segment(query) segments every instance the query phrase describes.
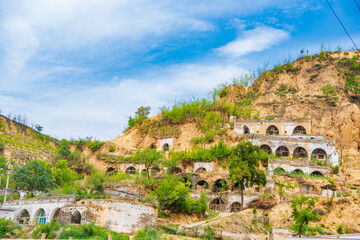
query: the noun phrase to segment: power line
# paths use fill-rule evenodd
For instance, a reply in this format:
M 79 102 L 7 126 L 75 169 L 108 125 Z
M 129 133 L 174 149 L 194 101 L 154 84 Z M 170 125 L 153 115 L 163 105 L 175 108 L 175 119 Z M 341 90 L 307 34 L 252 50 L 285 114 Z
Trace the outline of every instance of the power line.
M 357 1 L 355 0 L 354 1 L 360 11 L 360 7 Z
M 326 0 L 326 1 L 333 13 L 340 23 L 344 30 L 347 35 L 350 39 L 354 45 L 357 51 L 358 49 L 358 48 L 356 44 L 355 43 L 346 29 L 344 25 L 341 21 L 337 14 L 336 14 L 334 10 L 330 4 L 328 0 Z

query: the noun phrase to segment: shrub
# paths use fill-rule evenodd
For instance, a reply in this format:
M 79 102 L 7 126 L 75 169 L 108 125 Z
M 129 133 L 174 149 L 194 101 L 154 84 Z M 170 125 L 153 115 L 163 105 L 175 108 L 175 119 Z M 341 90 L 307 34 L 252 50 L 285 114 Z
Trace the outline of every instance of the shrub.
M 93 141 L 88 143 L 88 147 L 94 152 L 98 151 L 103 145 L 104 143 L 97 140 Z
M 7 220 L 3 218 L 0 218 L 0 238 L 10 238 L 11 235 L 15 229 L 19 229 L 20 228 L 17 224 L 10 220 Z
M 0 142 L 0 152 L 2 152 L 3 151 L 5 147 L 5 143 L 4 142 Z
M 344 226 L 343 225 L 339 225 L 337 228 L 337 233 L 339 234 L 343 234 L 344 232 Z
M 116 149 L 115 146 L 113 146 L 113 145 L 109 147 L 109 152 L 115 152 Z
M 332 97 L 335 95 L 336 95 L 336 91 L 334 87 L 335 86 L 330 85 L 332 84 L 328 84 L 326 85 L 322 87 L 321 86 L 321 91 L 322 89 L 323 93 L 327 98 Z
M 42 224 L 40 224 L 40 226 L 36 228 L 32 234 L 32 238 L 38 239 L 41 238 L 42 233 L 45 233 L 46 235 L 46 239 L 54 239 L 56 236 L 56 230 L 57 232 L 60 228 L 60 224 L 58 222 L 52 221 L 50 223 Z
M 334 174 L 338 174 L 339 172 L 339 166 L 335 166 L 332 170 L 333 175 Z
M 160 240 L 160 234 L 154 229 L 148 226 L 146 226 L 144 230 L 140 230 L 136 232 L 135 237 L 136 240 Z

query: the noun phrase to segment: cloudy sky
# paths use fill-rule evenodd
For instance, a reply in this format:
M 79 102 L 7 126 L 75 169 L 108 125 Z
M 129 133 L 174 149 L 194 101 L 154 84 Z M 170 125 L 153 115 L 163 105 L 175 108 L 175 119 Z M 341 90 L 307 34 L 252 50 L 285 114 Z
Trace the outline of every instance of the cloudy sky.
M 44 132 L 59 138 L 74 138 L 92 136 L 102 140 L 112 139 L 121 134 L 127 122 L 127 117 L 133 114 L 139 106 L 151 106 L 153 115 L 157 114 L 160 107 L 188 97 L 202 97 L 211 89 L 233 77 L 267 63 L 271 66 L 290 56 L 295 59 L 302 48 L 316 54 L 322 44 L 334 50 L 339 44 L 344 50 L 354 47 L 324 0 L 196 0 L 10 0 L 0 0 L 0 108 L 3 113 L 25 114 L 30 120 L 44 126 Z M 360 11 L 353 0 L 329 0 L 356 43 L 360 47 Z

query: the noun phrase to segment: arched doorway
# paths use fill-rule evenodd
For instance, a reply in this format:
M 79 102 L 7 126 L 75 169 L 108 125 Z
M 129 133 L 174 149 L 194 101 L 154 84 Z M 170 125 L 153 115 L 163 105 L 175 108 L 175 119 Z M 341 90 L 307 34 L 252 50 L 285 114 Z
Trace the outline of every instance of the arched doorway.
M 277 167 L 274 171 L 275 174 L 282 174 L 286 172 L 283 168 L 279 167 Z
M 136 168 L 133 166 L 131 166 L 127 168 L 125 172 L 128 174 L 135 174 L 136 172 Z
M 250 134 L 250 130 L 249 129 L 245 124 L 244 126 L 244 134 Z
M 179 167 L 174 167 L 172 168 L 170 173 L 182 173 L 182 169 Z
M 208 189 L 209 188 L 209 184 L 204 180 L 200 180 L 197 184 L 196 189 Z
M 215 181 L 213 185 L 213 192 L 227 191 L 229 188 L 228 184 L 225 179 L 219 179 Z
M 200 168 L 197 168 L 195 172 L 198 173 L 205 173 L 206 172 L 206 168 L 202 167 L 198 167 Z
M 323 173 L 322 173 L 319 171 L 314 171 L 309 175 L 318 176 L 324 176 Z
M 241 211 L 241 203 L 237 202 L 233 202 L 230 206 L 231 213 L 232 212 L 237 212 Z
M 297 159 L 304 158 L 308 158 L 308 154 L 306 150 L 305 149 L 301 147 L 297 147 L 294 151 L 293 153 L 293 157 Z
M 155 166 L 151 168 L 151 172 L 153 173 L 157 173 L 160 172 L 160 168 L 156 166 Z
M 294 169 L 296 170 L 292 171 L 293 174 L 300 175 L 304 175 L 304 172 L 303 171 L 299 169 Z
M 37 223 L 41 223 L 45 224 L 46 222 L 46 215 L 45 210 L 41 208 L 42 209 L 37 210 L 36 214 L 35 215 L 35 222 Z
M 268 127 L 266 131 L 266 135 L 279 135 L 279 131 L 277 127 L 273 125 L 272 125 Z
M 30 219 L 30 215 L 28 211 L 25 209 L 23 209 L 19 214 L 17 220 L 18 223 L 21 224 L 29 224 Z
M 293 131 L 293 135 L 306 135 L 306 130 L 303 126 L 299 125 L 300 126 L 296 126 Z
M 325 151 L 322 149 L 318 148 L 316 149 L 312 152 L 311 157 L 319 160 L 325 160 L 327 159 L 327 155 Z
M 74 224 L 81 224 L 81 213 L 79 211 L 75 211 L 72 215 L 71 219 L 71 223 Z
M 112 175 L 117 173 L 116 172 L 115 168 L 111 167 L 110 167 L 106 170 L 106 174 L 108 175 Z
M 165 143 L 162 148 L 164 150 L 162 151 L 166 151 L 165 152 L 169 150 L 169 144 L 167 143 Z
M 263 144 L 265 145 L 261 145 L 260 148 L 261 148 L 263 152 L 267 152 L 268 154 L 272 154 L 272 150 L 271 150 L 270 146 Z
M 212 200 L 209 206 L 210 209 L 214 211 L 225 211 L 225 201 L 221 199 L 217 198 L 213 200 Z
M 276 156 L 279 157 L 289 157 L 290 154 L 288 148 L 284 146 L 279 146 L 281 147 L 277 148 L 276 152 Z
M 60 208 L 56 208 L 53 212 L 51 217 L 50 218 L 51 222 L 53 219 L 54 221 L 58 221 L 60 216 Z

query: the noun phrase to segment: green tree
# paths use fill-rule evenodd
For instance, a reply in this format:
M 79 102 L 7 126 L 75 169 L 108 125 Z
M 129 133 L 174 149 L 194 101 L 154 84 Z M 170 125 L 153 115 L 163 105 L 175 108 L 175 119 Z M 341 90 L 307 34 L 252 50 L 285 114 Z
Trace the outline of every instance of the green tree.
M 34 191 L 46 191 L 47 189 L 51 189 L 56 186 L 55 180 L 50 168 L 48 164 L 43 161 L 37 160 L 33 160 L 28 163 L 22 167 L 17 167 L 14 171 L 13 178 L 16 188 L 19 188 L 23 190 L 27 190 L 31 192 L 31 196 L 34 196 Z
M 144 164 L 146 171 L 147 169 L 147 175 L 149 179 L 150 177 L 150 170 L 154 167 L 159 167 L 164 155 L 165 154 L 161 151 L 156 151 L 156 149 L 152 149 L 147 148 L 143 149 L 138 149 L 134 157 L 136 161 L 138 161 L 143 164 Z
M 59 142 L 57 152 L 55 158 L 56 160 L 63 159 L 69 160 L 71 153 L 69 146 L 69 142 L 67 140 L 63 139 Z
M 141 106 L 141 108 L 140 106 L 136 112 L 134 117 L 129 116 L 128 120 L 128 124 L 127 129 L 130 128 L 134 127 L 135 125 L 144 121 L 148 116 L 150 112 L 151 108 L 150 106 L 145 107 Z
M 200 214 L 204 214 L 207 209 L 207 199 L 205 195 L 201 196 L 201 200 L 195 200 L 190 198 L 190 189 L 187 183 L 180 181 L 178 176 L 172 175 L 164 175 L 164 177 L 158 184 L 158 188 L 153 191 L 151 195 L 155 197 L 159 204 L 161 210 L 169 210 L 173 212 L 183 212 L 189 214 L 197 213 Z
M 66 186 L 72 184 L 77 178 L 77 173 L 73 170 L 68 167 L 68 164 L 66 160 L 60 160 L 55 164 L 55 168 L 53 170 L 53 174 L 55 178 L 57 186 Z
M 308 197 L 304 195 L 298 196 L 294 195 L 292 200 L 291 202 L 292 214 L 291 216 L 295 222 L 291 228 L 296 234 L 300 236 L 303 234 L 307 234 L 307 233 L 312 231 L 312 230 L 308 225 L 310 221 L 314 221 L 319 219 L 319 217 L 314 209 L 315 205 L 315 202 L 319 199 L 316 197 Z
M 241 196 L 241 209 L 243 209 L 244 199 L 244 192 L 245 187 L 253 186 L 255 184 L 263 187 L 266 183 L 266 176 L 264 171 L 260 170 L 260 162 L 264 165 L 267 163 L 268 154 L 262 151 L 259 146 L 255 146 L 250 142 L 244 141 L 241 142 L 234 148 L 232 153 L 228 160 L 229 176 L 232 184 L 238 183 L 239 185 Z

